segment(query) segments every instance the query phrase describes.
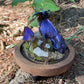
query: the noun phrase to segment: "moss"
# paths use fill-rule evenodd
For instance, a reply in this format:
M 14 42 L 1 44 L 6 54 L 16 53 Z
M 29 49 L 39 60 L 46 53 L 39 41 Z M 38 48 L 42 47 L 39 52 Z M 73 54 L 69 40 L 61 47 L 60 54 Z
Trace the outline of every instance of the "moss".
M 54 64 L 55 62 L 55 60 L 53 59 L 51 59 L 51 63 Z
M 33 57 L 36 55 L 33 53 L 34 52 L 29 50 L 30 55 Z
M 26 49 L 29 45 L 28 41 L 27 43 L 26 41 L 23 45 L 23 47 L 26 47 Z
M 27 49 L 29 52 L 29 43 L 27 42 L 26 41 L 23 45 L 23 47 Z
M 42 60 L 42 58 L 38 56 L 34 57 L 34 60 Z
M 34 58 L 33 61 L 38 60 L 42 60 L 42 58 L 38 56 L 33 53 L 34 48 L 38 46 L 38 39 L 35 39 L 32 44 L 29 50 L 29 42 L 27 42 L 24 44 L 24 48 L 25 46 L 26 48 L 32 57 Z
M 34 57 L 35 57 L 35 54 L 33 52 L 34 48 L 38 46 L 38 40 L 36 40 L 38 39 L 34 40 L 29 50 L 31 56 Z
M 52 45 L 52 44 L 51 40 L 48 40 L 48 43 L 51 47 Z
M 30 48 L 31 53 L 32 52 L 34 48 L 38 46 L 38 39 L 35 39 L 32 44 Z

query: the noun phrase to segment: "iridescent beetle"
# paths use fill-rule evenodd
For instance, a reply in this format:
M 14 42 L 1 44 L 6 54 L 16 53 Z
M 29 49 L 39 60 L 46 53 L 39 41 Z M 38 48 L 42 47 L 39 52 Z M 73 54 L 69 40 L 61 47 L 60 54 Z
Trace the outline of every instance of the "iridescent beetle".
M 39 23 L 40 28 L 39 26 L 39 31 L 44 38 L 47 39 L 51 39 L 51 40 L 53 43 L 53 45 L 52 45 L 54 49 L 58 50 L 60 53 L 64 53 L 67 48 L 67 46 L 63 37 L 59 34 L 54 26 L 50 21 L 49 19 L 48 19 L 51 15 L 50 11 L 45 11 L 41 12 L 38 12 L 33 15 L 33 16 L 37 16 L 37 19 Z

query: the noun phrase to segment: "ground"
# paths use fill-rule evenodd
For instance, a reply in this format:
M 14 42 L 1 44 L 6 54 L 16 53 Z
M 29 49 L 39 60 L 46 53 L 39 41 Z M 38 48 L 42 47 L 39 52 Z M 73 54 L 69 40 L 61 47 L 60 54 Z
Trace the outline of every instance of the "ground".
M 84 84 L 84 71 L 83 73 L 84 67 L 84 29 L 77 34 L 76 38 L 74 38 L 71 42 L 71 43 L 75 49 L 76 54 L 74 62 L 72 66 L 67 72 L 62 74 L 59 76 L 52 77 L 48 78 L 41 78 L 41 80 L 39 81 L 34 81 L 29 73 L 24 72 L 16 63 L 14 57 L 14 47 L 11 47 L 14 46 L 22 39 L 23 34 L 22 34 L 24 27 L 25 26 L 27 25 L 28 17 L 33 13 L 34 9 L 30 6 L 28 6 L 29 2 L 21 3 L 16 6 L 12 7 L 10 3 L 13 1 L 11 0 L 0 0 L 0 84 L 66 84 L 64 83 L 71 84 Z M 57 19 L 54 18 L 52 21 L 55 25 L 60 33 L 62 34 L 65 39 L 70 39 L 71 36 L 80 28 L 84 25 L 84 1 L 82 0 L 80 0 L 80 3 L 78 4 L 74 4 L 70 3 L 65 5 L 64 3 L 61 3 L 60 6 L 61 7 L 65 10 L 63 13 L 64 15 L 62 18 L 63 21 L 62 22 L 60 19 L 61 23 L 59 22 L 59 18 Z M 80 14 L 79 11 L 80 13 L 80 9 L 75 10 L 75 9 L 68 9 L 71 10 L 73 14 L 73 10 L 76 11 L 74 12 L 76 13 L 71 16 L 66 16 L 69 15 L 71 12 L 68 15 L 67 8 L 71 8 L 69 7 L 81 8 L 82 10 Z M 33 28 L 33 31 L 37 30 L 39 28 Z M 68 18 L 66 19 L 65 19 L 64 16 L 66 17 Z M 76 17 L 72 16 L 74 15 L 76 15 Z M 69 17 L 73 17 L 72 19 Z M 57 22 L 59 23 L 55 23 L 55 21 Z M 77 12 L 78 10 L 79 12 Z M 10 44 L 11 46 L 9 46 Z M 64 13 L 65 12 L 65 15 Z

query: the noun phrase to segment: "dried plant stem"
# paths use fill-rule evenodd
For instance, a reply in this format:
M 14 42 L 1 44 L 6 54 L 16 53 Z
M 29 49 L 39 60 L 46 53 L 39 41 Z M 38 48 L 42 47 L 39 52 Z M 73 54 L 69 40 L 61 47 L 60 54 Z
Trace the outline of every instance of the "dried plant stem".
M 84 26 L 83 26 L 73 35 L 67 43 L 68 46 L 69 44 L 73 38 L 74 38 L 76 34 L 84 28 Z
M 36 17 L 34 18 L 28 22 L 27 26 L 31 23 L 36 19 Z

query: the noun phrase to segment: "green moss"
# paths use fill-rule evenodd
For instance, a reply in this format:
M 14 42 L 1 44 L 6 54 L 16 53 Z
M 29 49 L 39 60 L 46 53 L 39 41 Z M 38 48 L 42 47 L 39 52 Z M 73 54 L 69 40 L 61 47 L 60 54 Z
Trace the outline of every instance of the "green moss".
M 55 62 L 55 60 L 53 59 L 51 59 L 51 63 L 54 64 Z
M 38 40 L 36 40 L 38 39 L 34 40 L 30 48 L 31 53 L 32 52 L 34 48 L 38 46 Z
M 42 58 L 38 56 L 34 57 L 34 60 L 42 60 Z
M 52 44 L 51 40 L 48 40 L 48 43 L 51 47 L 52 45 Z
M 27 49 L 29 52 L 29 43 L 27 42 L 26 41 L 23 45 L 23 47 Z
M 34 52 L 29 50 L 30 55 L 33 57 L 36 55 L 33 53 Z
M 37 45 L 38 43 L 38 39 L 34 40 L 34 41 L 31 46 L 29 50 L 29 42 L 25 42 L 23 45 L 23 47 L 27 49 L 28 53 L 33 57 L 33 61 L 37 60 L 41 61 L 39 60 L 42 60 L 42 58 L 38 56 L 33 53 L 33 49 L 39 45 Z

